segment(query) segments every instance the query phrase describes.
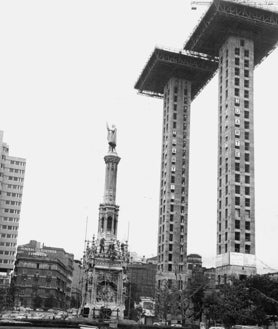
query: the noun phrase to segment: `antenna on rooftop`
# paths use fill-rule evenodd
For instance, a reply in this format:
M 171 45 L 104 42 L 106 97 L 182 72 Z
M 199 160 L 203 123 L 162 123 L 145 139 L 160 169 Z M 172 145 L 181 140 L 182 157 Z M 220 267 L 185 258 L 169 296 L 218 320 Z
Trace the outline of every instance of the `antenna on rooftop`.
M 130 227 L 130 223 L 128 220 L 128 227 L 127 238 L 127 242 L 129 242 L 129 235 Z
M 88 221 L 88 217 L 87 215 L 86 220 L 85 232 L 84 245 L 84 253 L 86 249 L 87 235 L 87 231 Z

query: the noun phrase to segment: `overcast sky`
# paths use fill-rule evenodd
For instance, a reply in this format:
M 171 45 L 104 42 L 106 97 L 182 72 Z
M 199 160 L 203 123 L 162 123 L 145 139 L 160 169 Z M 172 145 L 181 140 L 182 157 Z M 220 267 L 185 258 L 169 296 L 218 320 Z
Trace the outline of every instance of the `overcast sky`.
M 0 129 L 4 131 L 4 141 L 10 145 L 10 155 L 25 157 L 27 161 L 24 191 L 18 243 L 23 244 L 33 239 L 51 246 L 61 247 L 80 258 L 83 253 L 86 221 L 88 215 L 88 238 L 97 232 L 98 206 L 103 197 L 105 168 L 103 158 L 107 151 L 106 122 L 117 125 L 118 140 L 117 151 L 121 159 L 118 172 L 117 202 L 120 206 L 118 237 L 126 240 L 130 223 L 129 241 L 130 249 L 142 255 L 156 255 L 162 125 L 162 100 L 138 95 L 133 86 L 155 46 L 160 46 L 178 49 L 182 47 L 206 7 L 202 6 L 196 11 L 190 10 L 190 0 L 92 0 L 88 1 L 56 0 L 0 1 L 0 99 L 1 119 Z M 256 187 L 256 249 L 258 259 L 278 270 L 277 246 L 278 228 L 278 153 L 277 75 L 278 51 L 276 50 L 255 70 L 255 165 Z M 190 176 L 188 238 L 188 253 L 198 253 L 203 256 L 204 265 L 212 266 L 216 251 L 217 149 L 217 77 L 215 77 L 191 105 Z

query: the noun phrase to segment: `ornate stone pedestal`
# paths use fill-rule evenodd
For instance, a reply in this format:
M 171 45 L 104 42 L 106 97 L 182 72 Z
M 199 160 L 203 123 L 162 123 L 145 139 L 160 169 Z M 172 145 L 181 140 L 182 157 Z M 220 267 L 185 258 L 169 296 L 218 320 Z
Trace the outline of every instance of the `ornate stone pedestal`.
M 83 303 L 81 313 L 85 316 L 91 319 L 102 320 L 123 319 L 125 306 L 125 294 L 126 268 L 129 257 L 126 244 L 120 244 L 119 241 L 114 241 L 104 247 L 100 247 L 100 242 L 93 239 L 92 244 L 88 244 L 84 259 L 85 278 L 84 276 L 85 286 L 83 296 Z M 122 246 L 120 250 L 117 246 Z

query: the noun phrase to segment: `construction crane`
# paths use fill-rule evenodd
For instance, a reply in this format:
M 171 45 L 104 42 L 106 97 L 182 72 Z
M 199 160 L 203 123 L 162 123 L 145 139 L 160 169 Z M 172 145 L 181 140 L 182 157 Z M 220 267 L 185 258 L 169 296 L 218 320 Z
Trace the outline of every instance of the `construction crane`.
M 266 6 L 278 6 L 278 0 L 264 0 L 256 2 L 257 1 L 243 0 L 230 0 L 231 2 L 248 5 L 249 6 L 253 6 L 262 8 Z M 193 0 L 192 2 L 191 0 L 191 10 L 196 10 L 198 5 L 208 5 L 212 4 L 214 0 L 202 1 L 197 1 Z M 226 0 L 221 0 L 224 1 Z

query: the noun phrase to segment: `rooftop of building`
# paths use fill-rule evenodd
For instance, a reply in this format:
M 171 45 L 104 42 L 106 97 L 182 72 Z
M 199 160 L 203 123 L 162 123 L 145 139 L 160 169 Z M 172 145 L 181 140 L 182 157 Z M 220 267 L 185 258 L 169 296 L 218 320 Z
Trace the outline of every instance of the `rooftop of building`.
M 202 259 L 202 256 L 201 255 L 192 253 L 193 254 L 189 254 L 188 253 L 187 258 L 197 258 Z
M 67 253 L 63 248 L 49 247 L 35 240 L 30 240 L 29 243 L 23 245 L 19 245 L 17 248 L 17 254 L 22 256 L 25 255 L 30 255 L 34 257 L 43 257 L 56 258 L 61 260 L 64 264 L 70 268 L 70 270 L 73 270 L 73 263 L 74 255 L 70 253 Z
M 47 253 L 48 252 L 53 252 L 53 253 L 57 252 L 67 254 L 68 256 L 73 258 L 74 255 L 71 253 L 66 252 L 63 248 L 57 247 L 53 247 L 47 246 L 42 243 L 35 240 L 30 240 L 29 243 L 23 245 L 19 245 L 18 248 L 20 250 L 40 250 Z
M 137 262 L 133 263 L 129 263 L 127 267 L 129 268 L 127 269 L 139 269 L 143 270 L 148 269 L 154 269 L 156 270 L 157 265 L 152 263 L 144 263 L 140 262 Z
M 203 53 L 213 57 L 218 57 L 220 48 L 229 36 L 237 36 L 254 40 L 254 61 L 256 66 L 276 47 L 278 39 L 278 12 L 272 11 L 257 7 L 253 7 L 249 5 L 230 1 L 214 0 L 209 8 L 185 44 L 184 49 L 187 50 Z
M 155 97 L 163 97 L 164 88 L 170 78 L 176 78 L 188 80 L 192 82 L 191 91 L 191 99 L 193 100 L 197 95 L 211 79 L 216 71 L 218 66 L 218 61 L 212 60 L 209 56 L 186 51 L 177 51 L 155 48 L 135 85 L 135 89 L 137 89 L 139 93 Z
M 158 260 L 158 257 L 156 256 L 154 256 L 146 259 L 146 263 L 151 264 L 157 264 Z

